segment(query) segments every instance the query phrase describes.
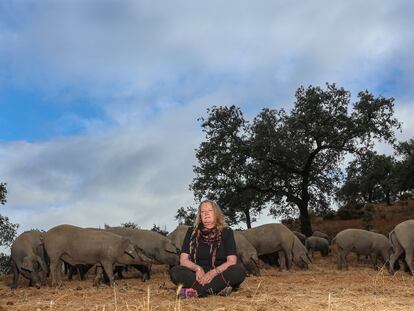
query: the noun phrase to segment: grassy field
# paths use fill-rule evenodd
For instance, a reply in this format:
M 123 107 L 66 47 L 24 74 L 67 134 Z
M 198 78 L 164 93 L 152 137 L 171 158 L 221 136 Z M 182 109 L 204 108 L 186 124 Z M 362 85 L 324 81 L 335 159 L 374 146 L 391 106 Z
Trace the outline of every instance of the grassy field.
M 177 300 L 175 296 L 175 287 L 170 281 L 165 267 L 156 267 L 151 280 L 145 283 L 136 278 L 139 273 L 131 272 L 126 279 L 118 280 L 115 289 L 104 285 L 98 288 L 93 288 L 91 279 L 84 281 L 66 281 L 63 290 L 49 287 L 39 289 L 24 287 L 28 284 L 22 280 L 18 289 L 12 291 L 6 284 L 11 281 L 11 276 L 2 277 L 0 288 L 0 310 L 106 310 L 250 310 L 414 310 L 414 278 L 402 272 L 391 277 L 385 269 L 377 271 L 372 269 L 368 260 L 357 261 L 353 253 L 349 255 L 350 271 L 336 271 L 335 256 L 322 258 L 315 254 L 314 262 L 307 272 L 294 269 L 290 272 L 279 272 L 271 268 L 263 269 L 261 277 L 250 277 L 242 284 L 241 289 L 227 297 L 212 296 L 208 298 Z

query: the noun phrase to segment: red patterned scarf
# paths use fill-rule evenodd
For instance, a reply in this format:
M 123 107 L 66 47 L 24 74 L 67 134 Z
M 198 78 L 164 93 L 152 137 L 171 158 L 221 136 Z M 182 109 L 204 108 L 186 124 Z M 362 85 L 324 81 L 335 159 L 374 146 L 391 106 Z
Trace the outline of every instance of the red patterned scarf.
M 205 242 L 210 246 L 210 254 L 212 257 L 212 267 L 215 268 L 215 263 L 217 250 L 220 246 L 221 240 L 221 231 L 215 227 L 210 229 L 206 228 L 200 223 L 200 224 L 196 230 L 194 230 L 191 236 L 190 247 L 190 257 L 196 264 L 197 258 L 197 251 L 199 244 L 201 238 Z

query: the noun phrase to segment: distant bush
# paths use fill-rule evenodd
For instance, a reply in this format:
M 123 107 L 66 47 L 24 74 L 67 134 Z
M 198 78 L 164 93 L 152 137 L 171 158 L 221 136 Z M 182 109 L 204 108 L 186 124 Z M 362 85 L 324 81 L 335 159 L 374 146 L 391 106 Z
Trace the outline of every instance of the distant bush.
M 289 218 L 285 218 L 281 220 L 282 224 L 287 225 L 293 224 L 295 220 L 296 219 L 292 218 L 288 217 Z
M 153 228 L 152 226 L 151 231 L 153 231 L 161 234 L 162 235 L 167 236 L 169 232 L 167 231 L 165 225 L 163 229 L 161 227 L 154 224 L 153 223 Z
M 369 222 L 373 220 L 375 210 L 373 205 L 371 204 L 348 204 L 338 209 L 337 213 L 336 214 L 339 219 L 344 220 L 357 219 L 361 219 L 366 222 Z
M 137 224 L 133 222 L 127 222 L 125 223 L 121 223 L 120 226 L 122 227 L 134 229 L 141 229 L 141 227 Z
M 3 253 L 0 253 L 0 275 L 4 275 L 11 274 L 11 259 L 10 255 L 7 255 Z
M 334 211 L 330 211 L 328 212 L 323 216 L 323 220 L 332 220 L 336 218 L 336 212 Z
M 372 222 L 374 218 L 375 209 L 373 205 L 371 204 L 366 204 L 364 208 L 362 217 L 360 218 L 363 220 L 364 224 L 364 229 L 367 230 L 372 230 L 373 228 Z
M 375 207 L 374 204 L 370 203 L 368 203 L 364 205 L 363 208 L 364 210 L 365 208 L 365 211 L 373 212 L 375 211 Z
M 357 208 L 352 206 L 346 206 L 339 208 L 336 215 L 337 215 L 338 218 L 342 220 L 359 219 L 361 218 L 363 213 L 362 209 Z
M 399 195 L 399 199 L 403 201 L 406 201 L 410 199 L 414 199 L 414 194 L 411 192 L 405 192 Z

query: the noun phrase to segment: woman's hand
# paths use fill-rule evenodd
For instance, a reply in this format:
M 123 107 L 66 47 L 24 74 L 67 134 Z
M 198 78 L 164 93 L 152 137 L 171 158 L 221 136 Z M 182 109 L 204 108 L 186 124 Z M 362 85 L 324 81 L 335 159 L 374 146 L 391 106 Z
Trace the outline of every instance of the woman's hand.
M 197 282 L 203 285 L 201 282 L 201 280 L 202 280 L 206 273 L 204 271 L 200 266 L 196 271 L 196 278 Z
M 215 269 L 213 269 L 204 274 L 203 278 L 199 281 L 198 282 L 203 286 L 210 283 L 215 276 L 217 276 L 217 273 Z

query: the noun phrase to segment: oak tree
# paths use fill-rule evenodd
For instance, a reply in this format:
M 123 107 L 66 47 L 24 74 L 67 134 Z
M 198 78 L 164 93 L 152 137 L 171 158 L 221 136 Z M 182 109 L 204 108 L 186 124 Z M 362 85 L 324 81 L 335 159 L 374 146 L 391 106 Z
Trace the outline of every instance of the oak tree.
M 208 117 L 202 120 L 202 128 L 206 135 L 205 139 L 195 152 L 199 163 L 194 167 L 195 177 L 190 187 L 197 198 L 203 197 L 211 197 L 222 203 L 223 209 L 228 218 L 238 223 L 245 214 L 245 220 L 249 227 L 248 212 L 260 213 L 262 208 L 269 206 L 272 214 L 279 215 L 298 212 L 303 233 L 310 235 L 312 231 L 309 214 L 309 209 L 319 213 L 327 210 L 336 190 L 341 178 L 340 164 L 347 153 L 363 154 L 372 148 L 376 141 L 394 142 L 394 130 L 400 126 L 393 114 L 394 98 L 376 97 L 367 91 L 360 92 L 355 102 L 351 103 L 351 93 L 333 84 L 326 84 L 325 88 L 312 86 L 299 88 L 295 94 L 295 101 L 290 112 L 280 109 L 264 108 L 250 123 L 245 120 L 240 109 L 234 106 L 228 107 L 214 107 L 208 110 Z

